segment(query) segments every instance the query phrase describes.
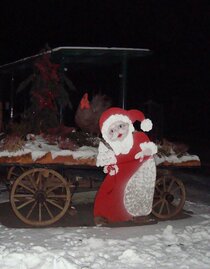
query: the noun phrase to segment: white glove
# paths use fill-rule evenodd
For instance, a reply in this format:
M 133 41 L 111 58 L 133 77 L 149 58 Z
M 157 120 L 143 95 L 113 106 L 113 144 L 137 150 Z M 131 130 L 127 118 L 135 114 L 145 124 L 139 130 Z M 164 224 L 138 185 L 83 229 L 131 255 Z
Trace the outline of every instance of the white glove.
M 103 167 L 105 168 L 103 169 L 104 173 L 109 173 L 110 176 L 116 175 L 118 173 L 119 169 L 117 165 L 108 165 Z
M 138 152 L 135 156 L 135 159 L 139 159 L 141 163 L 141 160 L 142 162 L 144 156 L 151 156 L 157 153 L 157 146 L 152 142 L 145 142 L 143 143 L 142 143 L 139 145 L 142 150 L 143 151 Z

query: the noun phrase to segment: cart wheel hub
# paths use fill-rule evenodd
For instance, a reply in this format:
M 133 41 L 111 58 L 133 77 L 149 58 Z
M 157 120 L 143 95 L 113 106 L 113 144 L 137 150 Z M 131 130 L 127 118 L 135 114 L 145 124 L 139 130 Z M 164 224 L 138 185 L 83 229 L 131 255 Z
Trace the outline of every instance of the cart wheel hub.
M 35 197 L 36 201 L 38 201 L 40 203 L 44 203 L 46 200 L 46 195 L 44 191 L 38 191 L 35 193 Z
M 172 203 L 174 199 L 174 196 L 171 194 L 167 192 L 165 193 L 164 194 L 164 198 L 167 202 Z

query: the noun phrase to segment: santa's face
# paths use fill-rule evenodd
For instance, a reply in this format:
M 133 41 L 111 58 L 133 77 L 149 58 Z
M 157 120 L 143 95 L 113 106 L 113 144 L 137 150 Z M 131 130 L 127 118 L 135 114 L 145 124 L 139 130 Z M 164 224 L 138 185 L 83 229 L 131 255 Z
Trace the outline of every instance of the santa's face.
M 129 124 L 119 120 L 111 124 L 108 129 L 107 135 L 110 142 L 120 141 L 120 142 L 124 140 L 127 136 L 129 132 Z
M 111 147 L 116 155 L 123 154 L 127 154 L 131 149 L 133 145 L 133 133 L 134 129 L 133 125 L 131 121 L 127 116 L 119 114 L 115 115 L 111 115 L 103 124 L 101 131 L 104 139 Z

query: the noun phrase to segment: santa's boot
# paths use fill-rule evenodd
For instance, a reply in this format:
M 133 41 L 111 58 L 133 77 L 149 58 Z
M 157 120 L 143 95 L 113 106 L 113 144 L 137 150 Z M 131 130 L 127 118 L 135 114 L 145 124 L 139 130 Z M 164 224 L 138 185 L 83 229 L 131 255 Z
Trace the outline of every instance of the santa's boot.
M 151 215 L 143 216 L 137 216 L 133 217 L 132 221 L 137 224 L 142 225 L 144 225 L 155 224 L 159 222 L 154 218 L 154 216 L 150 214 Z
M 97 226 L 106 226 L 108 224 L 108 220 L 106 218 L 98 216 L 94 217 L 94 222 L 96 225 Z

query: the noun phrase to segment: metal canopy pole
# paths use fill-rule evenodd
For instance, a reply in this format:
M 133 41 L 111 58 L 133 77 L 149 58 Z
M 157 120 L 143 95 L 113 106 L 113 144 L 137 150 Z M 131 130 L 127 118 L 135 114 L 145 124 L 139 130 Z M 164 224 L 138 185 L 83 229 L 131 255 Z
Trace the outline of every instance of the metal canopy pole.
M 59 109 L 59 123 L 62 124 L 63 122 L 63 109 L 62 104 L 60 104 Z M 61 58 L 60 67 L 60 71 L 63 75 L 64 73 L 64 69 L 65 57 L 63 56 Z M 62 79 L 61 83 L 63 83 L 63 76 L 61 76 L 61 81 Z
M 14 113 L 14 77 L 13 74 L 11 78 L 10 97 L 10 120 L 13 121 Z
M 122 64 L 122 69 L 121 80 L 122 80 L 121 84 L 122 90 L 121 95 L 122 101 L 121 99 L 122 104 L 122 108 L 125 109 L 126 109 L 126 105 L 127 89 L 127 55 L 125 52 L 123 55 Z

